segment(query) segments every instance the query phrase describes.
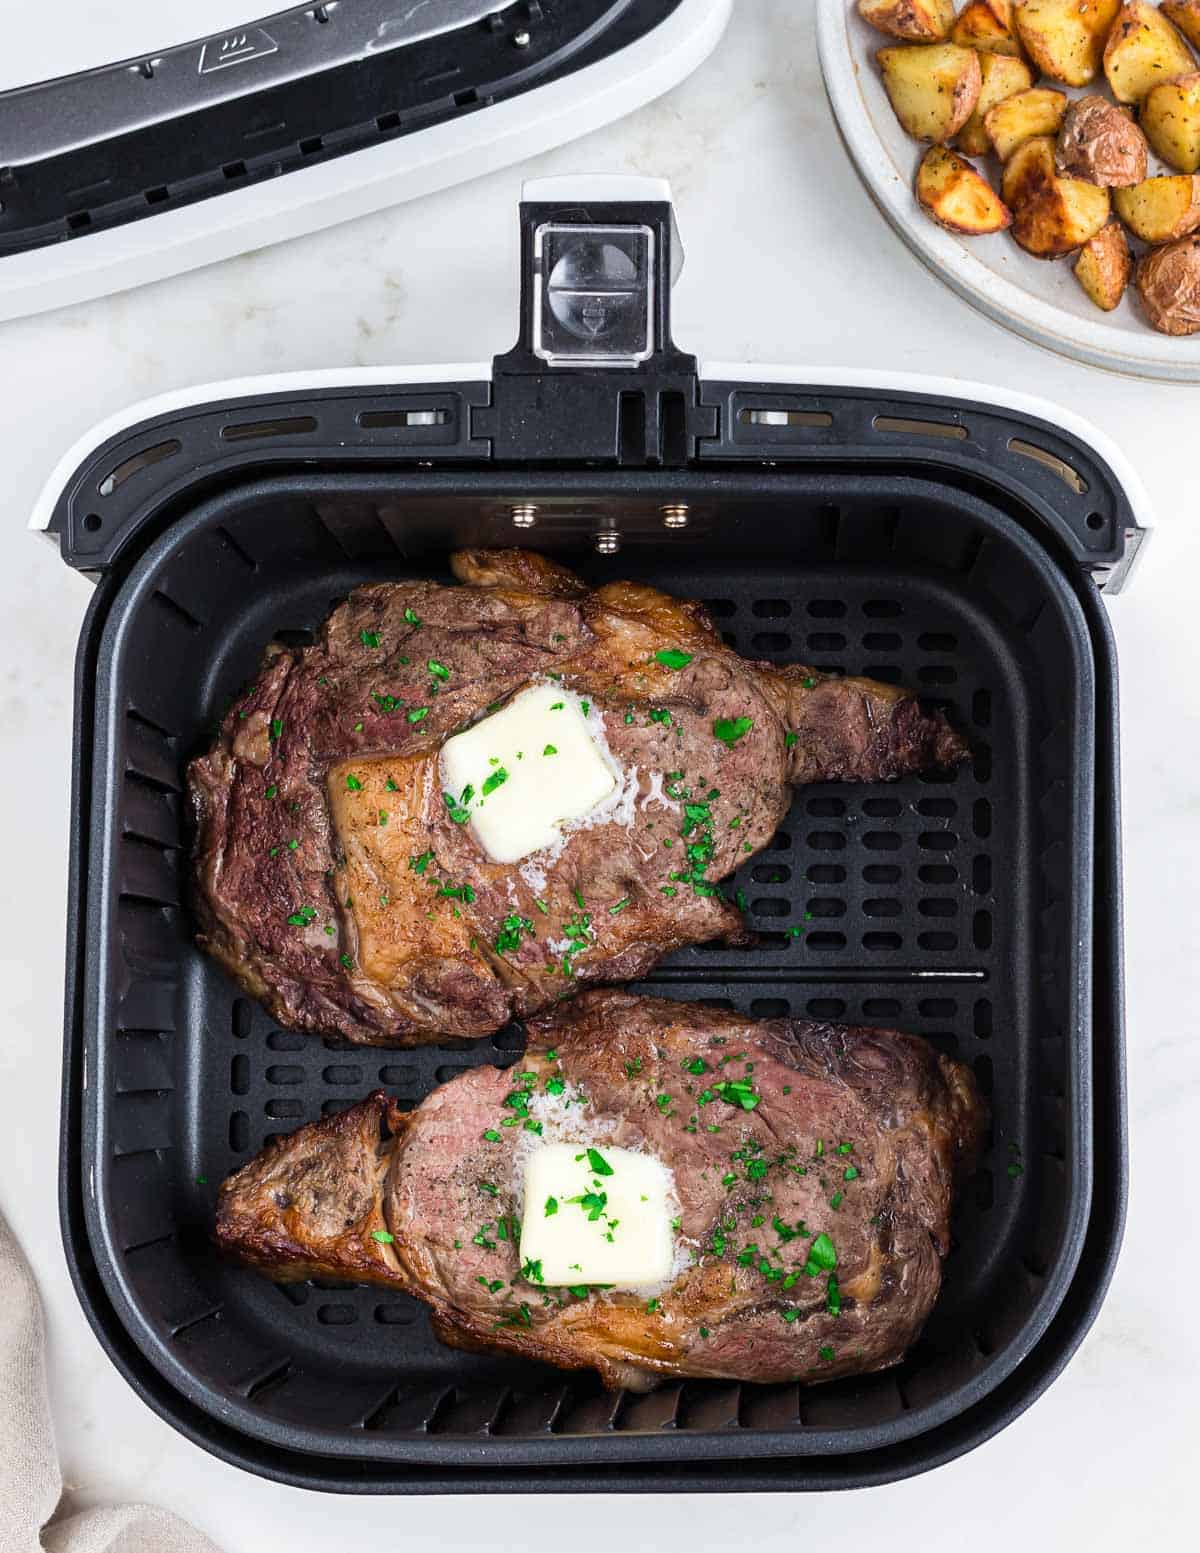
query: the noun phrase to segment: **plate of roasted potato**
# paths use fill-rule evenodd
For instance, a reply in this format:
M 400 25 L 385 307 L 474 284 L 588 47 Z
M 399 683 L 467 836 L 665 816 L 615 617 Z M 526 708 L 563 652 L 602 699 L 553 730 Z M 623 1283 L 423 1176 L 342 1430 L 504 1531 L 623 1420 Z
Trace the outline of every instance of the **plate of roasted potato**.
M 1036 342 L 1089 363 L 1148 377 L 1200 383 L 1200 0 L 869 0 L 817 0 L 819 49 L 827 90 L 841 134 L 873 198 L 908 244 L 943 279 L 988 316 Z

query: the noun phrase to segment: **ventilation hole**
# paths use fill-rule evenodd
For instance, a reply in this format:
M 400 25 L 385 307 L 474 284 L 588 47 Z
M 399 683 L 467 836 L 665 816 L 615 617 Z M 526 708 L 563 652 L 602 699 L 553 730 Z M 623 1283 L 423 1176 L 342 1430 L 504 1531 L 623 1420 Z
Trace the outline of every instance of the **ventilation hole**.
M 845 947 L 847 941 L 845 935 L 837 932 L 822 931 L 808 933 L 805 942 L 810 949 L 817 950 L 837 950 Z
M 297 648 L 302 648 L 312 644 L 316 634 L 312 628 L 277 628 L 273 634 L 274 640 L 285 646 Z
M 382 133 L 387 133 L 400 127 L 401 117 L 398 112 L 390 112 L 376 118 L 377 130 Z
M 833 897 L 816 897 L 809 901 L 807 907 L 807 917 L 813 919 L 825 919 L 843 917 L 846 913 L 846 904 L 843 900 Z
M 944 851 L 953 850 L 958 844 L 959 839 L 957 835 L 948 831 L 922 832 L 918 837 L 918 846 L 925 850 Z
M 640 391 L 626 391 L 619 394 L 618 403 L 618 460 L 623 465 L 644 463 L 646 456 L 646 417 L 645 394 Z
M 980 1091 L 985 1097 L 989 1097 L 993 1094 L 994 1082 L 994 1068 L 992 1058 L 987 1055 L 980 1055 L 974 1059 L 972 1065 Z
M 374 1320 L 381 1325 L 400 1326 L 412 1324 L 416 1318 L 417 1310 L 416 1304 L 388 1303 L 379 1305 L 374 1308 Z
M 888 951 L 901 949 L 903 941 L 901 935 L 897 933 L 880 931 L 872 931 L 864 934 L 862 938 L 862 943 L 864 948 L 871 951 Z
M 280 1052 L 296 1052 L 304 1049 L 307 1043 L 306 1038 L 298 1032 L 284 1031 L 273 1031 L 268 1035 L 266 1044 L 269 1050 Z
M 336 1115 L 348 1110 L 357 1102 L 352 1096 L 323 1101 L 321 1108 L 321 1116 Z
M 162 441 L 131 456 L 113 468 L 99 484 L 98 491 L 101 496 L 109 496 L 137 472 L 151 466 L 180 451 L 182 444 L 178 439 L 173 438 Z
M 247 169 L 244 161 L 239 160 L 224 165 L 222 169 L 224 177 L 228 180 L 232 180 L 246 176 Z
M 254 1380 L 245 1391 L 246 1401 L 252 1401 L 260 1397 L 267 1391 L 284 1383 L 290 1375 L 292 1368 L 291 1361 L 285 1361 L 269 1372 Z
M 811 1018 L 826 1020 L 837 1020 L 844 1016 L 847 1006 L 844 1000 L 836 998 L 816 998 L 808 1001 L 806 1005 L 806 1011 Z
M 824 653 L 843 650 L 847 644 L 845 636 L 839 633 L 831 632 L 809 633 L 805 643 L 809 650 L 818 653 Z
M 864 1001 L 862 1006 L 864 1016 L 871 1018 L 897 1018 L 901 1012 L 901 1004 L 899 1000 L 890 998 L 871 998 Z
M 314 155 L 323 149 L 323 139 L 319 135 L 300 140 L 299 145 L 300 153 L 304 156 Z
M 736 650 L 737 646 L 737 640 L 736 633 L 729 631 L 721 631 L 721 640 L 726 647 Z
M 978 799 L 973 806 L 973 828 L 975 836 L 982 839 L 990 838 L 992 827 L 992 812 L 990 802 L 985 799 Z
M 754 899 L 751 903 L 750 909 L 753 915 L 770 918 L 778 918 L 790 915 L 790 905 L 786 900 L 774 897 Z
M 357 1313 L 353 1306 L 345 1304 L 326 1304 L 318 1307 L 316 1313 L 318 1322 L 324 1325 L 337 1326 L 347 1326 L 355 1324 L 357 1320 Z
M 454 104 L 458 107 L 464 107 L 476 104 L 479 100 L 479 95 L 476 89 L 465 89 L 453 93 Z
M 94 533 L 100 530 L 103 520 L 98 514 L 90 513 L 83 518 L 83 526 L 86 531 Z
M 872 817 L 893 818 L 901 814 L 903 806 L 899 801 L 889 798 L 868 798 L 863 800 L 861 805 L 863 813 Z
M 898 634 L 889 632 L 868 632 L 861 638 L 864 649 L 874 652 L 891 652 L 898 651 L 902 645 L 902 639 Z
M 385 1064 L 379 1071 L 379 1082 L 390 1087 L 402 1087 L 414 1084 L 418 1075 L 415 1066 L 391 1064 Z
M 791 1010 L 791 1006 L 788 1000 L 780 998 L 762 998 L 753 1000 L 750 1005 L 751 1017 L 768 1019 L 789 1017 Z
M 938 685 L 946 685 L 956 683 L 958 677 L 957 672 L 954 668 L 944 665 L 927 665 L 920 668 L 918 672 L 918 678 L 923 684 Z
M 773 837 L 769 845 L 769 850 L 776 851 L 786 851 L 790 850 L 792 845 L 791 836 L 787 833 L 783 831 L 777 831 Z
M 918 645 L 923 651 L 936 652 L 954 652 L 958 646 L 958 640 L 954 635 L 947 633 L 926 632 L 918 636 Z
M 470 1064 L 454 1064 L 440 1064 L 435 1070 L 435 1081 L 439 1084 L 446 1083 L 463 1073 L 470 1071 Z
M 972 887 L 975 894 L 990 894 L 992 873 L 991 858 L 985 855 L 975 857 L 972 868 Z
M 832 415 L 827 412 L 746 407 L 739 411 L 738 419 L 741 424 L 774 427 L 811 427 L 828 428 L 834 424 Z
M 955 916 L 958 910 L 957 902 L 947 898 L 931 898 L 921 900 L 918 908 L 921 914 L 928 917 L 947 918 Z
M 838 832 L 811 832 L 807 838 L 807 844 L 812 850 L 823 851 L 835 851 L 844 849 L 846 845 L 846 837 Z
M 869 600 L 862 605 L 863 613 L 870 619 L 897 618 L 903 614 L 903 607 L 898 601 L 890 600 Z
M 954 950 L 957 946 L 957 936 L 952 933 L 941 931 L 927 931 L 918 935 L 918 944 L 920 948 L 933 952 L 946 952 Z
M 518 1052 L 524 1049 L 525 1042 L 523 1033 L 520 1027 L 514 1024 L 510 1024 L 494 1034 L 492 1038 L 492 1044 L 498 1050 L 505 1052 Z
M 232 1093 L 241 1096 L 249 1092 L 250 1070 L 249 1060 L 245 1054 L 239 1054 L 232 1058 L 230 1072 L 230 1085 Z
M 304 1116 L 304 1104 L 300 1099 L 282 1098 L 275 1098 L 267 1102 L 264 1108 L 266 1116 L 274 1120 L 298 1120 Z
M 974 749 L 972 763 L 972 772 L 976 780 L 981 784 L 986 782 L 990 779 L 992 770 L 992 752 L 988 745 L 980 743 Z
M 879 431 L 941 438 L 949 440 L 966 440 L 968 436 L 968 429 L 961 425 L 928 420 L 886 416 L 875 416 L 872 423 L 875 429 Z
M 864 882 L 871 884 L 888 884 L 897 882 L 902 876 L 902 869 L 897 865 L 870 865 L 862 869 L 862 875 Z
M 1088 528 L 1093 531 L 1100 531 L 1105 525 L 1105 518 L 1100 512 L 1092 512 L 1087 515 L 1086 522 Z
M 292 1284 L 277 1284 L 273 1286 L 296 1308 L 306 1305 L 313 1292 L 307 1283 L 294 1283 Z
M 894 898 L 873 898 L 863 901 L 863 911 L 866 916 L 874 918 L 883 917 L 895 917 L 901 915 L 901 904 L 899 900 Z
M 981 1211 L 987 1211 L 992 1208 L 994 1201 L 994 1182 L 992 1172 L 986 1169 L 981 1169 L 976 1174 L 974 1182 L 974 1189 L 976 1208 Z
M 991 719 L 991 693 L 985 689 L 977 690 L 972 699 L 972 720 L 978 727 L 989 727 Z
M 817 884 L 836 884 L 844 882 L 846 877 L 846 870 L 842 865 L 834 864 L 813 864 L 806 870 L 805 877 L 808 881 Z
M 756 865 L 751 872 L 752 880 L 757 883 L 776 884 L 783 884 L 789 882 L 791 875 L 791 870 L 781 865 Z
M 974 946 L 981 950 L 991 949 L 992 941 L 992 917 L 990 911 L 980 910 L 974 915 L 972 930 Z
M 234 1036 L 239 1039 L 245 1039 L 251 1032 L 253 1021 L 253 1007 L 249 1000 L 242 998 L 236 998 L 232 1006 L 231 1015 L 231 1025 Z
M 923 1018 L 942 1019 L 953 1018 L 957 1012 L 957 1004 L 954 999 L 932 998 L 919 1000 L 918 1005 L 918 1012 Z
M 92 225 L 92 218 L 89 212 L 81 211 L 67 214 L 66 223 L 69 230 L 75 232 L 87 229 Z
M 806 804 L 806 812 L 811 816 L 815 817 L 834 818 L 843 816 L 846 811 L 846 801 L 840 798 L 827 796 L 822 796 L 809 799 Z
M 426 409 L 363 411 L 357 418 L 357 424 L 364 429 L 405 429 L 413 427 L 430 427 L 448 424 L 451 419 L 450 412 L 445 409 Z
M 1009 451 L 1037 462 L 1057 476 L 1061 481 L 1077 494 L 1085 495 L 1089 488 L 1087 482 L 1073 467 L 1057 456 L 1034 444 L 1015 438 L 1008 442 Z
M 751 646 L 755 651 L 764 652 L 784 652 L 789 650 L 791 646 L 791 638 L 787 634 L 779 632 L 760 632 L 754 634 L 751 639 Z
M 921 799 L 916 806 L 920 815 L 937 818 L 947 818 L 954 817 L 957 812 L 957 801 L 951 798 Z
M 814 618 L 822 618 L 831 619 L 844 617 L 847 611 L 847 606 L 840 600 L 819 599 L 808 602 L 807 613 Z
M 299 1065 L 272 1065 L 266 1069 L 266 1079 L 268 1083 L 280 1085 L 295 1085 L 303 1082 L 306 1076 L 304 1068 Z
M 907 677 L 904 672 L 897 664 L 870 664 L 865 666 L 863 672 L 865 677 L 871 678 L 888 684 L 897 685 Z
M 792 606 L 789 602 L 779 599 L 769 599 L 765 600 L 756 600 L 752 605 L 752 613 L 758 618 L 782 618 L 790 615 Z
M 363 1071 L 361 1067 L 353 1065 L 330 1065 L 323 1070 L 322 1077 L 325 1083 L 331 1085 L 361 1085 L 363 1081 Z
M 152 596 L 157 607 L 191 632 L 198 632 L 202 627 L 202 622 L 183 606 L 160 590 L 156 590 Z
M 954 866 L 947 864 L 922 864 L 918 870 L 918 878 L 922 883 L 940 885 L 956 883 L 958 877 L 958 871 Z
M 726 599 L 706 599 L 703 606 L 714 619 L 725 619 L 733 617 L 737 612 L 737 607 L 734 602 Z
M 168 189 L 162 185 L 154 188 L 144 191 L 144 199 L 148 205 L 154 205 L 166 202 L 169 197 Z
M 898 850 L 902 844 L 902 838 L 893 832 L 866 832 L 862 838 L 863 845 L 869 850 Z
M 227 425 L 221 428 L 221 440 L 234 441 L 299 434 L 315 431 L 319 422 L 312 416 L 298 416 L 271 420 Z
M 975 1034 L 978 1039 L 987 1040 L 991 1038 L 993 1029 L 992 1016 L 992 1002 L 987 999 L 981 999 L 975 1002 L 973 1024 Z
M 239 1110 L 231 1113 L 229 1125 L 229 1144 L 232 1151 L 236 1153 L 245 1153 L 249 1146 L 249 1118 L 246 1112 Z

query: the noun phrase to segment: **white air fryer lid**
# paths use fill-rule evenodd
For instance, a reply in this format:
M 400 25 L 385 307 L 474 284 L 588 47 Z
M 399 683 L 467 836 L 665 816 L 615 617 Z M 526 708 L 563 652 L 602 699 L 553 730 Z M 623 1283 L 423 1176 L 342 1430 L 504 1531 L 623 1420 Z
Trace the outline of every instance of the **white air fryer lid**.
M 46 12 L 23 6 L 5 20 L 5 47 L 0 62 L 0 320 L 137 285 L 345 220 L 512 163 L 592 130 L 660 95 L 693 70 L 715 46 L 728 20 L 733 0 L 391 0 L 327 0 L 254 16 L 252 0 L 95 0 L 72 13 L 69 27 L 46 27 Z

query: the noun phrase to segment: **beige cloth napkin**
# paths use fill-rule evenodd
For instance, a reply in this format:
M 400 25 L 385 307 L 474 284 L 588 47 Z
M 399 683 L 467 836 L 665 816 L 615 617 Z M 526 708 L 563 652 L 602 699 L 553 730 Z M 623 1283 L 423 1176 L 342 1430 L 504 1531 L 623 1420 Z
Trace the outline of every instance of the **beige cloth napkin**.
M 211 1541 L 163 1509 L 142 1505 L 101 1507 L 47 1522 L 58 1512 L 62 1487 L 46 1388 L 42 1310 L 32 1273 L 4 1218 L 0 1214 L 0 1553 L 157 1553 L 220 1553 Z

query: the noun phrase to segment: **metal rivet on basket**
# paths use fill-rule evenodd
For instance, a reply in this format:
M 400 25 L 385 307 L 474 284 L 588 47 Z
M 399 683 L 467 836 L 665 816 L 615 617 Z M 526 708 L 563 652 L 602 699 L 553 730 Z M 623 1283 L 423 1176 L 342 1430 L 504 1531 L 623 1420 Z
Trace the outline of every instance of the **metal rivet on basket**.
M 679 529 L 687 526 L 689 519 L 689 508 L 685 503 L 665 505 L 660 509 L 665 527 Z
M 531 40 L 529 31 L 521 30 L 514 34 L 513 39 L 514 46 L 518 48 L 525 48 L 529 46 Z
M 521 528 L 530 528 L 535 525 L 538 509 L 535 504 L 521 504 L 514 506 L 511 510 L 511 516 L 514 526 Z
M 619 552 L 620 546 L 620 536 L 613 532 L 605 532 L 595 535 L 595 548 L 600 555 L 613 555 Z

